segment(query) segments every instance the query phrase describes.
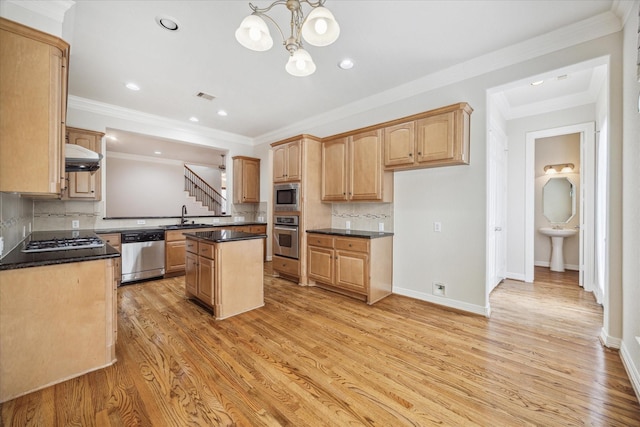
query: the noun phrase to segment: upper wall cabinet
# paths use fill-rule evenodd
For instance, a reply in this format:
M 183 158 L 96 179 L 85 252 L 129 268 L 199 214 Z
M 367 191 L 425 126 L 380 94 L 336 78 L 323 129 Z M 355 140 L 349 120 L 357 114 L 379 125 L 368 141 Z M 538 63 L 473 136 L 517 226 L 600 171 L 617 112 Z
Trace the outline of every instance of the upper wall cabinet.
M 389 170 L 410 169 L 441 166 L 469 164 L 470 126 L 470 115 L 473 110 L 467 103 L 461 103 L 431 111 L 411 117 L 404 123 L 392 124 L 384 128 L 384 150 L 385 168 Z
M 101 171 L 95 172 L 73 172 L 67 173 L 67 178 L 68 182 L 67 189 L 63 194 L 63 199 L 78 200 L 97 201 L 101 200 Z M 105 134 L 88 130 L 66 127 L 66 143 L 78 145 L 98 153 L 102 152 L 102 138 Z
M 70 46 L 61 39 L 5 19 L 0 18 L 0 106 L 0 191 L 33 194 L 60 195 L 65 187 L 64 158 L 64 142 L 67 90 L 67 64 Z
M 273 183 L 281 182 L 296 181 L 301 181 L 301 141 L 299 140 L 277 146 L 274 148 L 273 157 Z
M 256 158 L 241 156 L 237 156 L 233 158 L 233 203 L 260 203 L 260 159 Z
M 323 141 L 322 146 L 322 200 L 334 202 L 355 201 L 373 201 L 386 202 L 392 200 L 393 182 L 393 174 L 383 171 L 382 162 L 382 145 L 383 131 L 379 129 Z

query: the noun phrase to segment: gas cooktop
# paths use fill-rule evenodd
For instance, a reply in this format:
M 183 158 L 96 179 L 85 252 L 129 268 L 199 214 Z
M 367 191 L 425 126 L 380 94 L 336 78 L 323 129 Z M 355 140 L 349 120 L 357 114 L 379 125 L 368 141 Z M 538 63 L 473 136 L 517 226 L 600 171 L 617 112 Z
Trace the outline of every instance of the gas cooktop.
M 53 251 L 95 248 L 104 247 L 105 243 L 98 237 L 89 236 L 90 237 L 53 238 L 46 240 L 33 240 L 28 242 L 22 250 L 22 252 L 27 253 Z

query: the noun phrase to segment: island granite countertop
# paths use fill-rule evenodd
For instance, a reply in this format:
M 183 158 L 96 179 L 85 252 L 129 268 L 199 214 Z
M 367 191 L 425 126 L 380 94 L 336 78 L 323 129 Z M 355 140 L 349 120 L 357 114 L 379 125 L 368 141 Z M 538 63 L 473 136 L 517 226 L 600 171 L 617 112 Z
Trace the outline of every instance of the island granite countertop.
M 120 257 L 120 253 L 108 244 L 98 248 L 76 249 L 59 250 L 43 252 L 24 253 L 22 250 L 29 241 L 71 238 L 76 237 L 96 237 L 96 234 L 91 230 L 64 230 L 62 231 L 47 231 L 33 232 L 21 243 L 4 257 L 0 261 L 0 271 L 49 265 L 89 261 L 103 259 Z
M 221 243 L 235 241 L 257 239 L 266 239 L 267 235 L 228 230 L 218 230 L 214 231 L 188 232 L 183 234 L 188 238 L 192 238 L 217 243 Z
M 317 229 L 306 230 L 307 233 L 313 233 L 331 235 L 346 237 L 350 237 L 370 239 L 378 238 L 389 237 L 395 234 L 390 232 L 385 232 L 369 231 L 349 229 L 327 228 Z

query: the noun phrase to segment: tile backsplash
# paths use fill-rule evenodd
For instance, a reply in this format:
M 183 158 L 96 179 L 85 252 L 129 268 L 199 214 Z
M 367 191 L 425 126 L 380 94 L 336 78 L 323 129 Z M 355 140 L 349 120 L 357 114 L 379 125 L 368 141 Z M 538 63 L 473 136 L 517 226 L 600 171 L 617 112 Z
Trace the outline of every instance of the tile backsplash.
M 32 227 L 34 204 L 32 200 L 21 198 L 18 194 L 8 193 L 0 193 L 0 235 L 3 239 L 3 249 L 0 255 L 0 259 L 7 254 L 21 242 L 25 236 L 29 234 Z
M 368 231 L 378 231 L 380 222 L 384 224 L 384 231 L 393 232 L 393 203 L 334 203 L 332 206 L 332 228 L 347 229 L 347 220 L 350 224 L 350 229 Z

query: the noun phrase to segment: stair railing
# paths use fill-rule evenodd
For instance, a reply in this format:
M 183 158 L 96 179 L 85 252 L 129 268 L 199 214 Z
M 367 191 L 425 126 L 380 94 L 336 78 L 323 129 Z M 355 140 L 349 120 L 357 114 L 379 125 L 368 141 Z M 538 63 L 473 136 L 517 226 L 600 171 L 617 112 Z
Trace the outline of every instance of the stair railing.
M 190 196 L 194 196 L 196 200 L 200 202 L 216 215 L 220 215 L 226 213 L 226 200 L 216 189 L 212 187 L 196 173 L 186 165 L 184 165 L 184 188 Z

